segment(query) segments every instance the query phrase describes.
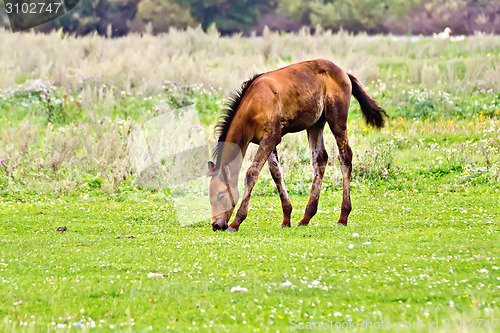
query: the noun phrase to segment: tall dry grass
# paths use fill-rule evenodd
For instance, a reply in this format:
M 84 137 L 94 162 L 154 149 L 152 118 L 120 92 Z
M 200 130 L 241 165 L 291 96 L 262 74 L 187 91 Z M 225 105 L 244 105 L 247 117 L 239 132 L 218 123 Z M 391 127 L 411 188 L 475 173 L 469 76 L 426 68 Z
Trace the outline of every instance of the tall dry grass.
M 435 83 L 441 83 L 444 89 L 474 89 L 478 87 L 500 88 L 500 66 L 496 66 L 500 44 L 500 37 L 491 35 L 472 36 L 461 42 L 422 40 L 417 42 L 389 36 L 373 38 L 364 34 L 354 35 L 341 31 L 337 33 L 321 29 L 313 34 L 305 28 L 296 33 L 282 34 L 265 29 L 262 37 L 253 36 L 248 38 L 237 35 L 222 38 L 214 27 L 204 31 L 198 27 L 183 31 L 173 29 L 168 33 L 155 36 L 147 34 L 132 34 L 126 37 L 113 39 L 95 35 L 83 37 L 76 37 L 57 32 L 48 35 L 33 33 L 13 33 L 0 30 L 0 42 L 2 49 L 0 56 L 0 89 L 31 79 L 43 78 L 52 81 L 58 86 L 78 86 L 84 77 L 98 77 L 104 82 L 114 85 L 119 89 L 150 95 L 160 92 L 163 80 L 199 83 L 228 91 L 237 87 L 251 75 L 303 60 L 322 57 L 333 61 L 356 75 L 364 82 L 381 79 L 389 83 L 394 82 L 395 64 L 402 71 L 401 75 L 412 83 L 431 87 Z M 466 78 L 454 70 L 457 62 L 463 63 L 466 71 Z M 456 50 L 457 56 L 449 60 L 449 54 Z M 489 58 L 480 56 L 490 52 Z M 467 59 L 462 58 L 467 52 Z

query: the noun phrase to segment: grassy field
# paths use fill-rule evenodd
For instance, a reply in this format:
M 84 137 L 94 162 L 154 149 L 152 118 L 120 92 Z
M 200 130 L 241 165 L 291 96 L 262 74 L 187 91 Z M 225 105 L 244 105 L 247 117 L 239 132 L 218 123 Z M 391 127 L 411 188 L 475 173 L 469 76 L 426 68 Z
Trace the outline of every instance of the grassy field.
M 494 332 L 492 319 L 498 318 L 498 226 L 498 192 L 484 185 L 477 189 L 451 193 L 438 188 L 420 193 L 371 187 L 364 188 L 354 187 L 353 194 L 354 209 L 350 226 L 343 228 L 334 226 L 339 210 L 340 195 L 330 192 L 322 197 L 319 214 L 307 228 L 280 229 L 280 206 L 278 197 L 254 197 L 248 219 L 237 234 L 213 233 L 207 223 L 183 227 L 171 221 L 171 209 L 159 195 L 142 194 L 136 199 L 117 200 L 114 195 L 77 195 L 54 198 L 48 195 L 34 195 L 2 201 L 0 217 L 1 253 L 1 331 L 24 327 L 29 331 L 66 329 L 76 326 L 128 329 L 202 328 L 257 331 L 286 331 L 293 321 L 313 322 L 325 319 L 339 322 L 364 320 L 374 322 L 423 322 L 439 320 L 443 332 L 447 320 L 490 319 L 491 328 L 479 330 Z M 302 196 L 291 196 L 296 209 L 293 218 L 298 220 L 307 200 Z M 242 292 L 230 292 L 233 287 L 247 288 Z M 67 227 L 68 232 L 56 232 L 57 227 Z M 166 274 L 160 277 L 148 277 L 149 273 Z
M 262 38 L 220 37 L 217 32 L 192 29 L 153 37 L 149 35 L 110 39 L 94 36 L 77 38 L 56 33 L 49 35 L 0 33 L 0 116 L 0 331 L 89 331 L 94 326 L 103 330 L 139 331 L 171 329 L 213 331 L 289 331 L 314 322 L 355 322 L 360 330 L 377 330 L 373 323 L 413 323 L 413 330 L 429 331 L 429 324 L 438 321 L 438 331 L 465 331 L 466 325 L 479 331 L 496 332 L 494 319 L 500 318 L 499 226 L 500 218 L 500 37 L 487 35 L 473 36 L 458 42 L 421 39 L 415 42 L 384 36 L 375 39 L 332 32 L 281 34 L 266 32 Z M 139 128 L 147 132 L 146 124 L 191 104 L 196 116 L 183 128 L 190 138 L 213 139 L 214 121 L 229 92 L 251 75 L 297 61 L 321 57 L 331 59 L 358 77 L 390 115 L 385 128 L 378 132 L 365 126 L 356 101 L 351 104 L 349 134 L 354 154 L 352 196 L 354 210 L 347 228 L 334 226 L 340 212 L 341 179 L 334 139 L 329 129 L 324 134 L 329 157 L 318 213 L 307 228 L 280 229 L 281 210 L 278 196 L 268 171 L 263 171 L 255 188 L 248 217 L 236 234 L 211 232 L 208 212 L 180 218 L 182 202 L 168 185 L 149 190 L 140 186 L 141 171 L 149 164 L 136 161 L 160 146 L 149 141 L 137 153 L 131 136 Z M 310 153 L 304 133 L 286 136 L 278 148 L 294 210 L 291 217 L 298 222 L 306 204 L 311 182 Z M 254 146 L 247 154 L 246 164 L 255 152 Z

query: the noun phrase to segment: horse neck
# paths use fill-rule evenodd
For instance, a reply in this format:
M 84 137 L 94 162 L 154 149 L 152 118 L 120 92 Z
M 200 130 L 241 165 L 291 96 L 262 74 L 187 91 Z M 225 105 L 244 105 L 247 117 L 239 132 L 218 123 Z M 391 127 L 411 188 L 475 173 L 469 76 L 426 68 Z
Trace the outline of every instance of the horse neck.
M 249 144 L 250 140 L 247 136 L 245 131 L 234 128 L 237 126 L 231 126 L 225 139 L 221 154 L 220 165 L 222 167 L 229 163 L 231 167 L 231 178 L 237 181 L 242 165 L 243 159 Z M 240 157 L 236 157 L 240 154 Z

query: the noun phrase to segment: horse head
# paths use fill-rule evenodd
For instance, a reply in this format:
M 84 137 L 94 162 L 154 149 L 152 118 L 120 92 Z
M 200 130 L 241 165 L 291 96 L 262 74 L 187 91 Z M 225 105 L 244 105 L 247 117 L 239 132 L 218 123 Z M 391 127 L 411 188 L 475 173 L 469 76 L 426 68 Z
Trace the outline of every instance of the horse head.
M 208 171 L 207 176 L 211 177 L 209 188 L 209 196 L 211 208 L 211 222 L 213 230 L 225 230 L 228 228 L 228 224 L 237 202 L 238 202 L 239 194 L 237 184 L 237 174 L 231 171 L 231 167 L 229 163 L 221 167 L 217 168 L 215 164 L 210 161 L 208 164 Z

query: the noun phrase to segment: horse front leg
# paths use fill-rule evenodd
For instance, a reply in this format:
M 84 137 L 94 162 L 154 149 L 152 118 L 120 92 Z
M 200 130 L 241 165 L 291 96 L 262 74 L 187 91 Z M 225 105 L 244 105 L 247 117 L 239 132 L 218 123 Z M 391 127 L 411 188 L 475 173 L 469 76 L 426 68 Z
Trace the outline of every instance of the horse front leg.
M 323 134 L 324 122 L 322 125 L 308 129 L 307 131 L 309 144 L 312 152 L 312 160 L 313 172 L 314 174 L 311 189 L 309 200 L 303 217 L 298 223 L 297 226 L 307 226 L 312 217 L 316 214 L 318 205 L 322 182 L 328 159 L 328 155 L 324 145 Z
M 242 201 L 234 219 L 227 230 L 227 232 L 232 232 L 237 231 L 241 223 L 245 220 L 247 216 L 251 193 L 256 182 L 259 174 L 263 166 L 276 146 L 279 142 L 281 138 L 278 135 L 278 139 L 270 138 L 261 140 L 259 147 L 252 163 L 246 173 L 245 180 L 245 188 Z
M 292 207 L 283 179 L 282 172 L 278 157 L 276 147 L 268 158 L 268 163 L 271 174 L 274 181 L 278 190 L 280 196 L 283 212 L 283 220 L 280 227 L 291 227 L 291 217 Z

